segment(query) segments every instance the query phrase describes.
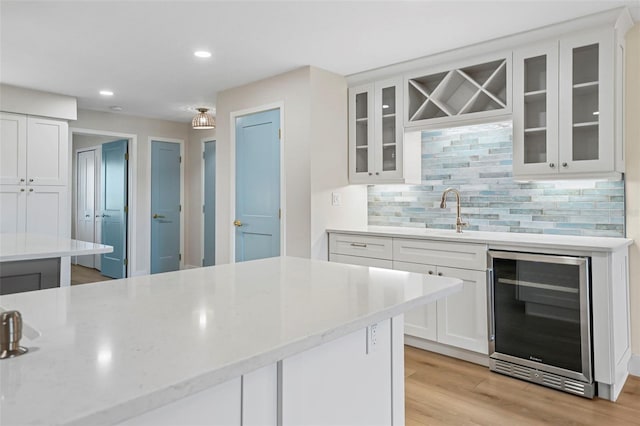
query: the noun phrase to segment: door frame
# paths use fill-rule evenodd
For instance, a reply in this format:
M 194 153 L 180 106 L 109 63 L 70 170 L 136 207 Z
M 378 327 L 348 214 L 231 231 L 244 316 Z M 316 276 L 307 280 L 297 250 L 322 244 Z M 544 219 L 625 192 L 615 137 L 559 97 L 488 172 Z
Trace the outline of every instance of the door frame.
M 144 274 L 136 272 L 137 260 L 135 256 L 136 251 L 137 231 L 136 221 L 137 203 L 136 191 L 137 183 L 136 173 L 137 167 L 136 159 L 137 157 L 137 135 L 133 134 L 82 128 L 69 128 L 69 135 L 70 146 L 73 147 L 73 134 L 81 135 L 102 136 L 114 137 L 114 140 L 121 139 L 128 139 L 128 152 L 129 158 L 128 162 L 127 193 L 127 205 L 128 209 L 127 216 L 127 269 L 127 277 L 130 277 Z M 69 193 L 71 208 L 75 208 L 75 203 L 72 189 Z M 70 168 L 71 179 L 75 179 L 77 174 L 74 166 Z M 70 156 L 75 155 L 74 149 L 70 149 Z M 73 162 L 73 156 L 69 159 Z
M 230 238 L 229 255 L 230 263 L 235 263 L 235 229 L 232 222 L 235 217 L 236 189 L 236 119 L 240 117 L 257 113 L 278 109 L 280 113 L 280 129 L 284 129 L 284 101 L 277 102 L 256 107 L 230 112 L 230 201 L 229 207 L 230 217 L 230 223 L 228 224 L 230 231 Z M 280 226 L 280 257 L 286 252 L 285 239 L 286 231 L 285 226 L 286 222 L 285 159 L 284 155 L 285 151 L 285 132 L 281 130 L 280 135 L 280 207 L 281 211 Z
M 204 235 L 205 223 L 205 214 L 204 210 L 205 200 L 205 160 L 204 156 L 205 152 L 205 143 L 212 142 L 217 143 L 217 139 L 209 137 L 201 138 L 201 198 L 201 215 L 200 228 L 202 237 L 201 240 L 201 262 L 200 266 L 204 266 L 203 262 L 205 254 L 205 239 Z M 215 193 L 218 193 L 217 189 L 218 183 L 218 179 L 216 179 L 216 184 Z M 217 159 L 217 144 L 216 145 L 216 161 Z M 214 257 L 214 265 L 215 263 L 215 255 Z M 217 166 L 216 168 L 216 174 L 217 172 Z M 215 247 L 215 240 L 214 245 Z
M 150 136 L 148 139 L 148 155 L 147 159 L 148 163 L 147 173 L 148 189 L 147 204 L 149 207 L 149 213 L 146 219 L 149 238 L 147 247 L 149 260 L 146 272 L 149 275 L 151 267 L 151 213 L 151 187 L 152 145 L 152 141 L 161 142 L 175 143 L 179 144 L 181 161 L 180 164 L 180 204 L 181 208 L 180 215 L 180 250 L 181 258 L 179 261 L 179 270 L 184 269 L 186 256 L 184 249 L 185 236 L 184 227 L 184 219 L 186 214 L 185 195 L 185 186 L 184 172 L 185 167 L 184 140 L 175 138 L 159 137 Z

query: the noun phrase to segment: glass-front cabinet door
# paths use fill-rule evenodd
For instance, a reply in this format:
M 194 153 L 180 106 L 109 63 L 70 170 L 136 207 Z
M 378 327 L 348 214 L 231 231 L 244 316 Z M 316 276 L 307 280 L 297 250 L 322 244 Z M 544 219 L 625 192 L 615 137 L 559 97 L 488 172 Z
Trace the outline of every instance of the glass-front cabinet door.
M 614 129 L 613 125 L 614 103 L 614 66 L 613 35 L 609 30 L 564 38 L 560 42 L 560 97 L 562 101 L 560 107 L 560 130 L 559 173 L 565 173 L 610 171 L 614 169 Z
M 373 84 L 369 84 L 349 89 L 349 139 L 350 143 L 349 162 L 350 180 L 355 181 L 364 180 L 373 174 L 375 153 L 373 148 L 374 140 L 374 134 L 373 99 L 374 95 Z
M 402 176 L 402 158 L 403 154 L 402 139 L 403 135 L 402 116 L 400 112 L 400 107 L 402 104 L 402 79 L 396 78 L 375 83 L 375 121 L 376 129 L 375 133 L 376 143 L 376 166 L 375 175 L 385 179 Z
M 515 51 L 513 60 L 514 66 L 514 76 L 513 87 L 514 91 L 513 150 L 513 161 L 514 175 L 519 175 L 557 173 L 558 164 L 558 42 L 553 42 L 533 46 Z

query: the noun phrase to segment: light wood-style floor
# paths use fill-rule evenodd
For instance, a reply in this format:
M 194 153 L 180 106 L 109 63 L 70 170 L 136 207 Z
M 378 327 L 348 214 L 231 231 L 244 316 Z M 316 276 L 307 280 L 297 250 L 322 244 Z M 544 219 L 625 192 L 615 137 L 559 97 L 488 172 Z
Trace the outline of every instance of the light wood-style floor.
M 71 264 L 71 285 L 76 285 L 96 282 L 103 281 L 111 280 L 111 278 L 101 275 L 99 271 L 95 269 L 89 268 L 83 266 Z
M 405 389 L 406 425 L 542 425 L 640 425 L 640 378 L 630 376 L 616 403 L 600 399 L 590 400 L 491 372 L 485 367 L 410 347 L 405 346 Z

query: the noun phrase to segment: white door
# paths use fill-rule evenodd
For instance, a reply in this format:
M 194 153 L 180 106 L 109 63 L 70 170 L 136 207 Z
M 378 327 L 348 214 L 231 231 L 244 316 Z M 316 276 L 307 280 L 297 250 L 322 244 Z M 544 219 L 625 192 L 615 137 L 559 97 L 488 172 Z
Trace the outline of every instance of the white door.
M 26 202 L 26 188 L 22 185 L 0 185 L 0 233 L 12 233 L 25 232 Z
M 419 307 L 405 313 L 405 334 L 433 341 L 437 341 L 437 301 L 433 303 Z M 436 275 L 436 266 L 432 265 L 393 261 L 393 269 L 430 275 Z
M 76 239 L 81 241 L 96 242 L 95 228 L 95 150 L 89 150 L 83 151 L 77 153 L 77 174 L 76 199 L 77 203 L 76 218 Z M 77 263 L 82 266 L 95 268 L 94 255 L 77 256 Z
M 5 113 L 0 113 L 0 184 L 7 184 L 11 185 L 24 184 L 26 180 L 26 116 L 22 115 Z
M 488 330 L 487 307 L 486 272 L 454 268 L 438 267 L 438 275 L 463 279 L 463 290 L 459 292 L 437 301 L 437 314 L 438 342 L 488 355 Z
M 28 139 L 26 153 L 26 172 L 29 185 L 66 185 L 68 169 L 68 127 L 67 122 L 40 118 L 27 117 L 27 131 Z
M 26 232 L 31 233 L 61 236 L 66 235 L 66 229 L 65 222 L 69 217 L 65 214 L 67 199 L 67 188 L 63 186 L 44 186 L 29 186 L 26 195 Z

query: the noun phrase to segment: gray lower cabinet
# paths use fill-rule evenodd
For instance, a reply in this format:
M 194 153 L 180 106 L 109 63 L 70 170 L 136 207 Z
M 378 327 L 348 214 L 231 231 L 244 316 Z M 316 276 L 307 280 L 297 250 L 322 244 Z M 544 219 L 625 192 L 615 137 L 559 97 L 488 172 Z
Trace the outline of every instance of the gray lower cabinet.
M 18 261 L 0 262 L 0 295 L 10 294 L 37 290 L 60 287 L 60 258 L 52 258 L 50 259 L 45 259 Z

